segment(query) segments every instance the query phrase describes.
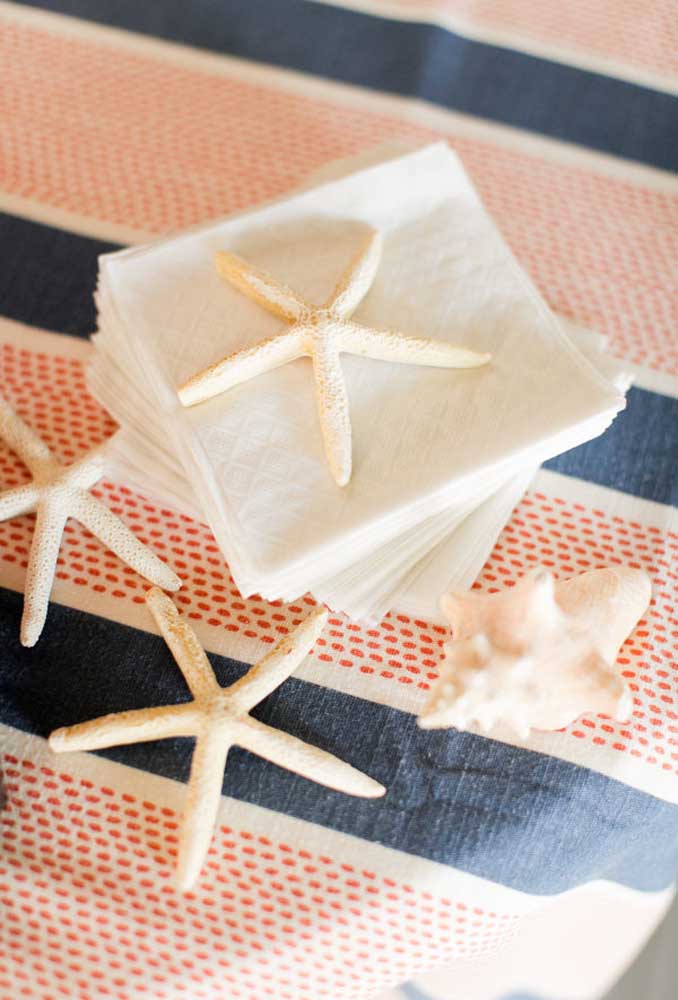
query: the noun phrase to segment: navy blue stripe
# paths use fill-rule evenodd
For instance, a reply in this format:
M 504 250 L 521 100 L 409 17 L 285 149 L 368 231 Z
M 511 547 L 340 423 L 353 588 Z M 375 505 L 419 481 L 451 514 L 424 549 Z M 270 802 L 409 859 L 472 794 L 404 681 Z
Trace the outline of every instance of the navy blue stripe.
M 34 326 L 82 337 L 90 335 L 96 328 L 96 314 L 93 299 L 96 284 L 98 255 L 117 249 L 115 245 L 84 237 L 0 212 L 0 315 Z
M 464 38 L 436 25 L 389 20 L 354 10 L 301 0 L 231 0 L 226 9 L 222 0 L 165 0 L 161 5 L 130 0 L 37 0 L 33 5 L 195 46 L 396 94 L 422 98 L 441 106 L 668 169 L 678 166 L 678 105 L 670 95 L 592 72 Z
M 545 468 L 661 503 L 678 505 L 678 399 L 633 387 L 627 394 L 627 407 L 614 421 L 604 434 L 589 442 L 546 462 Z
M 54 331 L 87 336 L 96 328 L 96 318 L 92 295 L 96 284 L 97 255 L 114 249 L 113 245 L 23 219 L 0 213 L 0 256 L 6 264 L 0 271 L 0 314 Z M 678 400 L 639 389 L 631 389 L 627 407 L 602 436 L 546 463 L 547 468 L 644 498 L 666 503 L 678 501 L 678 480 L 675 470 L 678 459 L 675 429 L 678 425 Z
M 389 789 L 384 799 L 367 801 L 332 792 L 236 749 L 231 753 L 224 783 L 224 794 L 457 868 L 531 893 L 554 893 L 593 879 L 606 878 L 649 891 L 670 885 L 678 870 L 678 807 L 572 763 L 457 731 L 423 732 L 411 715 L 291 678 L 254 713 L 268 723 L 337 754 L 383 783 Z M 188 694 L 180 674 L 161 638 L 53 603 L 42 639 L 34 650 L 22 649 L 17 638 L 22 596 L 0 589 L 0 721 L 45 737 L 52 728 L 85 720 L 109 712 L 187 700 Z M 177 739 L 109 750 L 106 755 L 123 763 L 183 781 L 187 779 L 190 759 L 189 740 Z M 211 656 L 220 683 L 232 682 L 246 667 L 223 657 Z

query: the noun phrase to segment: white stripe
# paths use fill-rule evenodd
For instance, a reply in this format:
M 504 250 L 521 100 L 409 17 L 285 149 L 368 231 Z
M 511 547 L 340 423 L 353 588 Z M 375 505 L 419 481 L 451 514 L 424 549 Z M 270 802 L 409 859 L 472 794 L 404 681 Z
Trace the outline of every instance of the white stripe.
M 112 222 L 78 214 L 38 201 L 22 197 L 0 190 L 0 211 L 34 221 L 41 224 L 87 237 L 124 245 L 146 242 L 153 238 L 154 234 Z
M 378 91 L 328 80 L 292 70 L 264 65 L 106 26 L 34 8 L 22 7 L 0 0 L 0 15 L 16 23 L 43 28 L 57 34 L 84 39 L 117 50 L 123 49 L 200 72 L 228 77 L 313 99 L 326 100 L 372 114 L 390 114 L 419 127 L 470 138 L 624 181 L 649 190 L 678 193 L 678 178 L 673 173 L 536 134 L 434 106 L 420 99 L 396 96 Z
M 81 359 L 84 363 L 92 353 L 92 345 L 87 339 L 53 332 L 26 325 L 17 321 L 0 316 L 0 343 L 10 343 L 15 346 L 37 352 L 49 353 L 60 357 Z
M 376 4 L 370 0 L 315 0 L 331 6 L 341 6 L 386 19 L 411 22 L 436 24 L 470 40 L 522 52 L 547 60 L 627 81 L 633 84 L 672 94 L 678 94 L 678 78 L 624 62 L 613 57 L 553 43 L 530 37 L 514 30 L 497 28 L 478 23 L 458 11 L 436 10 L 429 7 L 419 7 L 412 1 L 408 5 L 382 2 Z
M 662 372 L 655 369 L 647 368 L 624 361 L 625 366 L 633 376 L 633 384 L 637 387 L 675 398 L 678 398 L 678 376 Z
M 589 508 L 600 508 L 609 516 L 618 516 L 627 521 L 635 521 L 646 527 L 657 527 L 663 531 L 674 530 L 678 527 L 678 510 L 672 506 L 648 500 L 607 487 L 598 485 L 572 476 L 541 468 L 532 483 L 531 490 L 544 493 L 551 497 L 557 497 L 566 501 L 582 504 Z

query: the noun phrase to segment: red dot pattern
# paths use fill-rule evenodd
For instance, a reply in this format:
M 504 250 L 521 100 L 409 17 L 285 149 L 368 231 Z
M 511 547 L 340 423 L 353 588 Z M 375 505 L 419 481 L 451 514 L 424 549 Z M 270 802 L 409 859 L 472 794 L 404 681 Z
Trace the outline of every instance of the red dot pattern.
M 673 194 L 568 164 L 469 137 L 452 114 L 437 129 L 422 126 L 378 105 L 339 103 L 326 96 L 314 98 L 241 79 L 237 65 L 223 61 L 224 72 L 217 74 L 85 39 L 66 36 L 7 20 L 0 35 L 0 113 L 3 123 L 3 188 L 12 194 L 84 216 L 154 233 L 180 229 L 279 196 L 317 167 L 393 138 L 424 142 L 443 138 L 453 142 L 490 212 L 518 258 L 553 308 L 610 336 L 613 353 L 630 361 L 677 374 L 678 362 L 674 333 L 678 323 L 678 301 L 667 278 L 678 255 L 678 198 Z
M 641 6 L 633 0 L 598 0 L 593 4 L 588 0 L 570 0 L 565 4 L 540 0 L 427 0 L 418 0 L 419 11 L 422 7 L 434 17 L 436 12 L 461 17 L 460 24 L 471 24 L 513 34 L 520 40 L 545 43 L 558 49 L 575 51 L 585 56 L 594 55 L 676 79 L 678 75 L 678 23 L 671 0 L 649 0 Z M 394 2 L 403 8 L 404 14 L 414 6 L 411 0 L 373 0 L 375 10 L 387 5 L 392 10 Z
M 91 1000 L 95 997 L 209 1000 L 225 996 L 253 1000 L 337 1000 L 364 997 L 429 968 L 495 951 L 514 935 L 519 915 L 479 908 L 470 901 L 421 890 L 330 856 L 242 829 L 218 826 L 199 886 L 187 896 L 177 893 L 171 884 L 179 818 L 171 808 L 97 785 L 88 779 L 5 754 L 3 764 L 8 804 L 0 815 L 0 996 L 46 1000 Z
M 654 594 L 650 608 L 622 650 L 618 663 L 634 695 L 634 714 L 628 726 L 591 714 L 564 730 L 568 738 L 628 754 L 667 772 L 678 773 L 678 535 L 539 493 L 530 493 L 521 501 L 497 543 L 475 586 L 489 592 L 510 585 L 537 564 L 551 569 L 559 579 L 590 569 L 621 564 L 643 568 L 653 579 Z M 272 645 L 302 619 L 315 602 L 308 595 L 298 604 L 267 603 L 260 598 L 242 598 L 208 527 L 186 516 L 161 507 L 121 485 L 103 481 L 95 490 L 116 513 L 182 577 L 183 585 L 175 600 L 189 619 Z M 4 344 L 2 348 L 3 393 L 62 459 L 69 460 L 108 437 L 116 426 L 86 391 L 80 362 Z M 436 678 L 446 632 L 445 628 L 392 612 L 376 626 L 359 624 L 342 615 L 333 614 L 312 655 L 329 671 L 355 671 L 379 685 L 396 683 L 422 695 Z M 142 603 L 147 584 L 73 520 L 67 524 L 57 570 L 58 578 L 123 602 Z M 26 566 L 34 519 L 29 515 L 0 524 L 0 562 Z M 3 445 L 0 449 L 0 484 L 9 487 L 25 480 L 29 473 Z

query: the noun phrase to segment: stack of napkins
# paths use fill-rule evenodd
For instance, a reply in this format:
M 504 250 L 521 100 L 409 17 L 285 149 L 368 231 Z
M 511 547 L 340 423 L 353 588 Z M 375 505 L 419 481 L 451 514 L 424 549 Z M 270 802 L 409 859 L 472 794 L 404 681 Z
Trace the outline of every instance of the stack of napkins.
M 92 390 L 122 426 L 109 453 L 132 483 L 208 520 L 242 594 L 289 601 L 307 592 L 356 618 L 380 615 L 421 580 L 439 580 L 441 558 L 451 560 L 447 583 L 470 583 L 539 463 L 602 433 L 625 402 L 596 340 L 577 332 L 583 351 L 546 307 L 489 219 L 457 157 L 442 143 L 356 169 L 256 210 L 163 241 L 101 257 L 98 289 L 99 329 L 89 380 Z M 347 487 L 336 486 L 323 453 L 310 361 L 301 358 L 188 409 L 181 405 L 176 390 L 191 376 L 224 356 L 277 334 L 283 323 L 219 278 L 214 265 L 215 251 L 230 250 L 278 278 L 311 302 L 324 303 L 365 237 L 366 225 L 383 233 L 383 254 L 375 281 L 353 317 L 358 323 L 443 340 L 493 355 L 488 366 L 462 370 L 399 365 L 342 355 L 353 430 L 353 475 Z

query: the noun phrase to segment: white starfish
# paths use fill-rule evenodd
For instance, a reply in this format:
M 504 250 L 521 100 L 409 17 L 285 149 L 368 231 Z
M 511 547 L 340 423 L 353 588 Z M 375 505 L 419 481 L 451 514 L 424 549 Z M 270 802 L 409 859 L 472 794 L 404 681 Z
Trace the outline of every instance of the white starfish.
M 0 395 L 0 436 L 22 460 L 34 477 L 30 483 L 0 493 L 0 521 L 33 511 L 37 514 L 26 574 L 20 641 L 25 646 L 33 646 L 40 636 L 46 617 L 63 530 L 68 517 L 75 518 L 122 560 L 151 582 L 170 590 L 176 590 L 182 585 L 179 577 L 143 544 L 102 502 L 87 492 L 104 474 L 104 465 L 101 453 L 91 452 L 70 466 L 60 464 L 45 444 L 14 412 Z
M 147 603 L 194 698 L 186 703 L 111 714 L 82 724 L 56 730 L 48 738 L 54 752 L 98 749 L 177 736 L 192 736 L 196 738 L 179 847 L 177 877 L 180 887 L 187 890 L 194 884 L 208 850 L 216 820 L 228 750 L 236 744 L 276 764 L 336 790 L 365 797 L 380 797 L 386 789 L 363 773 L 326 752 L 252 718 L 248 712 L 292 674 L 314 645 L 327 619 L 326 609 L 317 609 L 242 678 L 226 688 L 220 687 L 205 653 L 191 627 L 179 615 L 174 603 L 156 587 L 146 593 Z
M 346 485 L 351 475 L 351 430 L 347 394 L 339 358 L 341 352 L 392 362 L 441 367 L 468 368 L 485 364 L 491 356 L 439 341 L 407 336 L 397 332 L 373 329 L 351 322 L 349 318 L 369 290 L 379 265 L 382 243 L 380 234 L 373 229 L 324 306 L 313 306 L 292 290 L 232 253 L 218 252 L 214 259 L 220 276 L 254 301 L 292 325 L 274 337 L 228 356 L 193 376 L 179 390 L 179 398 L 185 407 L 197 404 L 258 375 L 304 356 L 311 357 L 313 364 L 317 405 L 325 450 L 332 474 L 340 486 Z

